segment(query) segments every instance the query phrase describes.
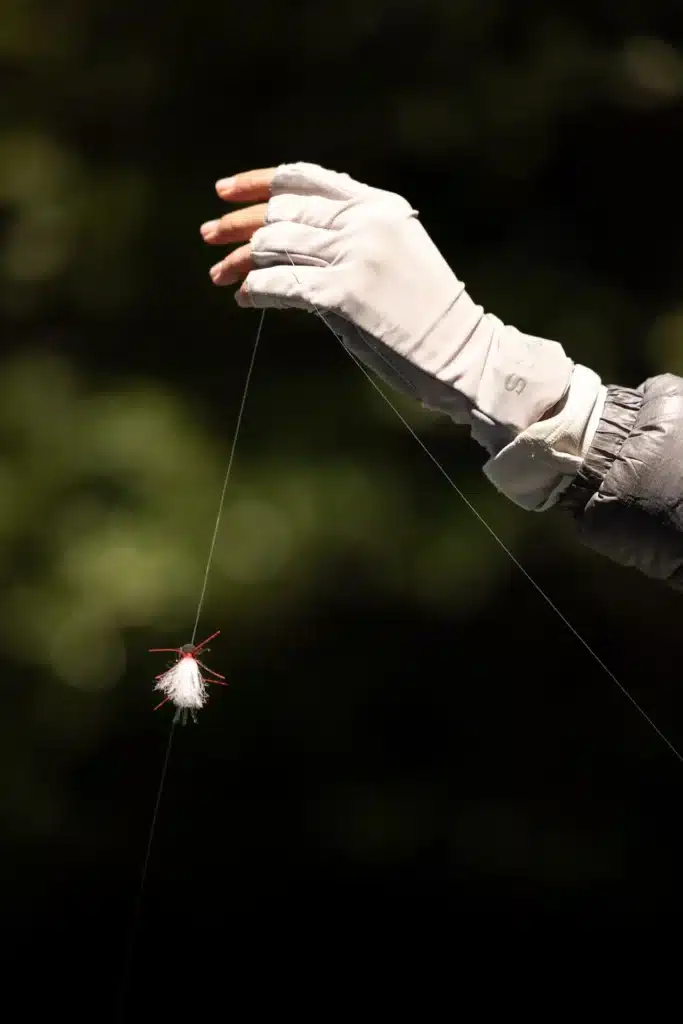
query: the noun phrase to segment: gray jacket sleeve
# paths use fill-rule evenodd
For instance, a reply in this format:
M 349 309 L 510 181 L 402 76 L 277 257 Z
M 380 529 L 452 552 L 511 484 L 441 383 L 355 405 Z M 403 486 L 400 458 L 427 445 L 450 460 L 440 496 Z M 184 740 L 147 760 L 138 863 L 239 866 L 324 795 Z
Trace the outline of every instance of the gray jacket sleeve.
M 556 507 L 563 508 L 574 517 L 582 542 L 619 564 L 636 569 L 648 576 L 664 581 L 677 590 L 683 590 L 683 379 L 669 373 L 646 380 L 638 389 L 608 386 L 604 409 L 587 455 L 575 479 Z

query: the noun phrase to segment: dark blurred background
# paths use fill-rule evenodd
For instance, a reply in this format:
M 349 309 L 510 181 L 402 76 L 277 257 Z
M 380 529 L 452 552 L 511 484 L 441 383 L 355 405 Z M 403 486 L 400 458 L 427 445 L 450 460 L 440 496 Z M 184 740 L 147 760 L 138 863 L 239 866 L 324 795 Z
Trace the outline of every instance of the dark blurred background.
M 168 708 L 153 715 L 153 677 L 166 662 L 146 649 L 188 641 L 258 315 L 237 309 L 230 290 L 213 290 L 206 272 L 217 256 L 200 242 L 199 224 L 221 212 L 213 182 L 236 171 L 298 159 L 315 161 L 406 195 L 477 302 L 524 330 L 554 338 L 608 381 L 632 385 L 659 371 L 683 372 L 683 247 L 681 243 L 683 27 L 679 0 L 359 2 L 243 5 L 205 0 L 159 8 L 132 0 L 2 0 L 0 7 L 0 425 L 0 534 L 2 907 L 5 921 L 26 934 L 92 915 L 124 955 L 171 718 Z M 197 726 L 176 730 L 148 870 L 137 941 L 140 951 L 169 908 L 198 925 L 223 927 L 317 904 L 354 906 L 362 922 L 391 904 L 446 914 L 581 910 L 601 920 L 678 912 L 679 811 L 683 765 L 498 547 L 319 322 L 301 313 L 267 314 L 198 637 L 222 630 L 206 660 L 231 683 L 213 694 Z M 463 432 L 398 398 L 400 409 L 490 525 L 676 747 L 683 748 L 679 645 L 682 599 L 585 551 L 558 516 L 524 514 L 490 489 L 481 475 L 482 454 Z

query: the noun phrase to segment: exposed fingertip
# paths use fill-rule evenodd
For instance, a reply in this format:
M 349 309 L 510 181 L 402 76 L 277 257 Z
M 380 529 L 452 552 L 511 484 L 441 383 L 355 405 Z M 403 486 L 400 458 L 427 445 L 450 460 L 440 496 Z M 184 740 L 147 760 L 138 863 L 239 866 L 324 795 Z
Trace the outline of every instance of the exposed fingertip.
M 208 240 L 215 236 L 220 222 L 217 220 L 211 220 L 201 225 L 200 230 L 202 237 L 206 240 Z
M 229 177 L 227 178 L 219 179 L 216 183 L 216 190 L 219 195 L 223 197 L 229 195 L 234 188 L 235 182 L 235 177 Z

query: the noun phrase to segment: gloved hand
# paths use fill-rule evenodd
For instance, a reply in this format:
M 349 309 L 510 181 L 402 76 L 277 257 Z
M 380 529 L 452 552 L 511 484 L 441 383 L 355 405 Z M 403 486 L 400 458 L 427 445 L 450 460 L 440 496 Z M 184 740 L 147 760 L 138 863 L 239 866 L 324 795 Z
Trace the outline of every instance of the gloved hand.
M 494 456 L 566 400 L 574 366 L 558 343 L 524 334 L 486 313 L 473 302 L 420 223 L 410 204 L 398 195 L 370 187 L 313 164 L 297 163 L 241 175 L 217 185 L 218 195 L 233 202 L 268 200 L 203 225 L 202 236 L 211 244 L 251 240 L 212 268 L 213 283 L 223 285 L 245 278 L 237 295 L 240 306 L 298 308 L 321 313 L 351 351 L 393 386 L 418 398 L 422 403 L 472 427 L 472 435 Z M 572 453 L 571 472 L 576 472 L 577 460 Z

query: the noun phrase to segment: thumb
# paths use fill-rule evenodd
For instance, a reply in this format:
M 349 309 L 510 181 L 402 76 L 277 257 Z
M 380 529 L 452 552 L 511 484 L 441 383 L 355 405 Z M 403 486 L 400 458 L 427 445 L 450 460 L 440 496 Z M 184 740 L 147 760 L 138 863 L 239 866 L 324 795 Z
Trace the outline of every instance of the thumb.
M 314 312 L 318 309 L 325 311 L 327 307 L 324 298 L 326 275 L 329 275 L 329 268 L 278 265 L 271 267 L 256 269 L 249 273 L 235 297 L 238 304 L 244 308 L 296 308 Z

